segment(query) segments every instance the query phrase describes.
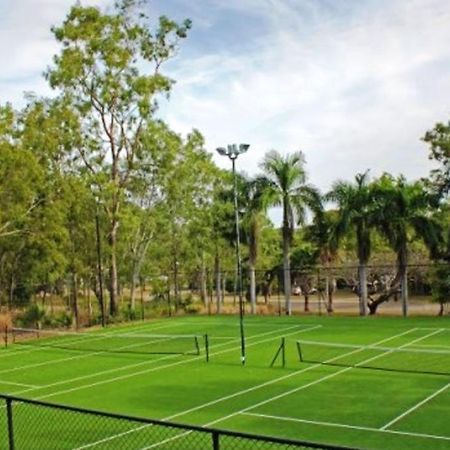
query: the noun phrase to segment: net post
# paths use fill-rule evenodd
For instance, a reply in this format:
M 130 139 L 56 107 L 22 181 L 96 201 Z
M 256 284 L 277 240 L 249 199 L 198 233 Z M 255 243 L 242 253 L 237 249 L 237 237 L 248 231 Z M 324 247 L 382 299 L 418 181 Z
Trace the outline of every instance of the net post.
M 206 362 L 209 362 L 209 339 L 208 334 L 205 334 L 204 336 L 205 352 L 206 358 Z
M 14 433 L 13 420 L 12 403 L 12 399 L 10 398 L 6 398 L 7 422 L 8 434 L 9 450 L 15 450 Z
M 212 436 L 213 450 L 220 450 L 220 435 L 218 431 L 214 430 L 213 432 L 212 430 Z
M 284 368 L 286 364 L 286 360 L 285 347 L 285 337 L 283 337 L 282 340 L 282 367 Z
M 284 352 L 284 339 L 286 338 L 281 338 L 281 342 L 272 361 L 271 362 L 270 367 L 273 367 L 279 356 L 281 352 L 282 353 L 283 365 L 284 368 L 284 357 L 285 359 Z
M 198 336 L 195 336 L 194 338 L 195 342 L 196 354 L 199 355 L 200 355 L 200 348 L 198 340 Z
M 303 362 L 303 357 L 301 349 L 301 346 L 299 341 L 297 341 L 296 344 L 297 344 L 297 348 L 300 362 Z

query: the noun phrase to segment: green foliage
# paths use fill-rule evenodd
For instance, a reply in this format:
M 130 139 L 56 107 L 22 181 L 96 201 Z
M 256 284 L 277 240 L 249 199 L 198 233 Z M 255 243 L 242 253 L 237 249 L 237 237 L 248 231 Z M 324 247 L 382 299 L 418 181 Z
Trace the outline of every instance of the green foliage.
M 368 179 L 368 172 L 356 175 L 354 183 L 338 181 L 334 184 L 332 189 L 327 195 L 327 199 L 337 203 L 339 214 L 333 230 L 334 238 L 338 244 L 341 238 L 350 231 L 356 236 L 357 248 L 356 248 L 358 259 L 361 264 L 367 264 L 371 254 L 371 247 L 372 243 L 371 238 L 376 212 L 376 207 Z
M 435 266 L 431 272 L 430 281 L 431 281 L 432 295 L 433 301 L 442 305 L 450 303 L 450 265 L 439 264 Z
M 27 307 L 23 313 L 17 318 L 17 322 L 24 327 L 35 328 L 41 328 L 43 322 L 46 316 L 45 310 L 40 307 L 34 303 Z
M 440 164 L 440 167 L 431 171 L 431 181 L 432 185 L 436 190 L 440 196 L 447 195 L 450 191 L 450 122 L 446 123 L 437 123 L 433 129 L 427 132 L 423 138 L 423 141 L 430 145 L 429 159 L 434 160 Z

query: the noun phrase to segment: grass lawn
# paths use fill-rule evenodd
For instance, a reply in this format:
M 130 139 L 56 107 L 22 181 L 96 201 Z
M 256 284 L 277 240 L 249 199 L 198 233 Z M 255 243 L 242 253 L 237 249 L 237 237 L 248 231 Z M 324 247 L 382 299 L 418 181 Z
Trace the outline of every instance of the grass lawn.
M 450 323 L 448 318 L 414 317 L 406 319 L 393 317 L 273 317 L 269 316 L 245 317 L 247 361 L 245 367 L 240 364 L 239 320 L 234 316 L 183 316 L 106 329 L 107 336 L 39 338 L 40 345 L 23 345 L 25 340 L 0 351 L 0 393 L 111 412 L 191 424 L 367 449 L 393 449 L 397 450 L 450 449 Z M 113 423 L 95 416 L 82 419 L 71 413 L 48 411 L 31 405 L 17 404 L 14 408 L 16 449 L 53 448 L 123 448 L 123 440 L 133 441 L 133 448 L 147 448 L 150 442 L 158 448 L 192 448 L 183 439 L 190 439 L 177 430 L 159 430 L 150 437 L 150 430 L 138 423 Z M 334 365 L 299 361 L 296 341 L 307 341 L 336 344 L 382 346 L 383 351 L 342 346 L 327 354 L 311 349 L 317 360 L 342 363 Z M 286 344 L 286 367 L 281 367 L 281 358 L 271 369 L 270 364 L 284 336 Z M 194 340 L 174 336 L 198 335 L 201 346 L 200 356 L 196 354 Z M 210 361 L 205 361 L 203 334 L 209 335 Z M 377 367 L 401 369 L 406 371 L 376 371 Z M 431 366 L 437 374 L 424 374 Z M 0 427 L 6 427 L 6 419 L 2 415 Z M 159 445 L 170 436 L 171 444 Z M 184 355 L 173 353 L 178 347 Z M 7 447 L 4 436 L 0 446 Z M 165 347 L 168 340 L 174 347 Z M 362 368 L 370 363 L 373 368 Z

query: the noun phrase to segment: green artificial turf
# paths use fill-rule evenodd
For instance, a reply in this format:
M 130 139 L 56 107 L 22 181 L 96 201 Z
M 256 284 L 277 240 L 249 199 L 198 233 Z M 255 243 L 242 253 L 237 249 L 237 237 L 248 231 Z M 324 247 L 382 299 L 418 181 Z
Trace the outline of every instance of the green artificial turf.
M 143 346 L 119 337 L 109 340 L 111 346 L 92 346 L 70 344 L 76 337 L 39 338 L 45 346 L 16 344 L 0 351 L 0 393 L 104 411 L 245 432 L 368 449 L 420 450 L 425 449 L 450 449 L 450 373 L 450 324 L 447 318 L 420 318 L 296 317 L 245 316 L 247 362 L 244 368 L 240 363 L 239 323 L 235 316 L 185 316 L 175 318 L 154 320 L 125 327 L 114 327 L 100 333 L 143 335 Z M 143 426 L 138 423 L 88 416 L 19 403 L 13 407 L 16 449 L 53 448 L 143 448 L 157 444 L 157 448 L 193 449 L 210 448 L 210 437 L 194 433 L 185 435 L 180 430 Z M 441 368 L 442 375 L 423 374 L 432 360 L 414 352 L 403 362 L 392 367 L 406 371 L 374 370 L 378 364 L 386 369 L 397 353 L 375 354 L 369 350 L 339 349 L 341 353 L 356 352 L 357 359 L 348 361 L 344 355 L 340 366 L 299 361 L 296 344 L 298 340 L 358 345 L 379 345 L 389 349 L 412 349 L 436 351 L 433 367 Z M 159 342 L 145 343 L 147 335 L 186 335 L 209 336 L 210 361 L 206 363 L 203 345 L 199 355 L 181 346 L 184 355 L 167 352 Z M 284 336 L 286 344 L 286 367 L 281 367 L 281 358 L 269 366 Z M 373 359 L 373 369 L 346 366 L 347 362 L 357 364 Z M 6 433 L 1 433 L 0 448 L 7 448 Z M 4 413 L 0 419 L 0 428 L 7 429 Z M 119 350 L 131 343 L 133 351 Z M 339 358 L 339 353 L 333 352 L 327 359 Z

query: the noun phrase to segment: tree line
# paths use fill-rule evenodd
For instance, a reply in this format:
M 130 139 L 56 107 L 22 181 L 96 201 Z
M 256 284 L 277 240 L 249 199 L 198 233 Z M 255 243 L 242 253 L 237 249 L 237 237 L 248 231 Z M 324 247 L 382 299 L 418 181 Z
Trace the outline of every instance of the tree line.
M 60 47 L 44 76 L 55 93 L 50 99 L 27 94 L 25 107 L 19 110 L 6 103 L 0 109 L 0 305 L 7 308 L 28 304 L 37 291 L 44 295 L 70 285 L 70 303 L 76 318 L 78 311 L 78 295 L 83 289 L 94 293 L 104 315 L 116 317 L 121 284 L 130 286 L 129 309 L 136 308 L 136 287 L 150 278 L 169 273 L 175 299 L 180 298 L 180 271 L 192 271 L 202 300 L 206 302 L 208 269 L 213 268 L 219 310 L 221 273 L 234 270 L 233 183 L 230 172 L 217 168 L 197 129 L 182 137 L 158 117 L 158 102 L 170 95 L 174 82 L 162 71 L 191 29 L 191 20 L 177 22 L 162 16 L 153 28 L 135 0 L 119 0 L 109 13 L 95 7 L 72 6 L 63 23 L 51 30 Z M 256 270 L 282 267 L 286 313 L 291 314 L 291 267 L 321 265 L 327 267 L 357 258 L 359 279 L 357 285 L 361 314 L 372 313 L 400 289 L 406 313 L 408 265 L 412 246 L 428 252 L 430 260 L 448 263 L 450 256 L 449 188 L 450 184 L 450 122 L 438 124 L 422 138 L 430 147 L 429 157 L 438 163 L 428 179 L 412 181 L 386 174 L 370 180 L 368 172 L 356 175 L 354 182 L 336 181 L 328 193 L 323 194 L 308 181 L 303 152 L 284 154 L 271 149 L 263 158 L 257 177 L 238 174 L 238 196 L 244 242 L 245 266 L 249 282 L 248 295 L 252 313 L 256 311 Z M 387 247 L 396 258 L 396 278 L 374 298 L 367 289 L 367 267 L 375 250 Z M 449 300 L 450 273 L 446 265 L 436 267 L 437 299 L 443 303 Z M 270 207 L 282 207 L 282 222 L 279 231 L 266 216 Z M 331 279 L 325 283 L 331 307 Z

